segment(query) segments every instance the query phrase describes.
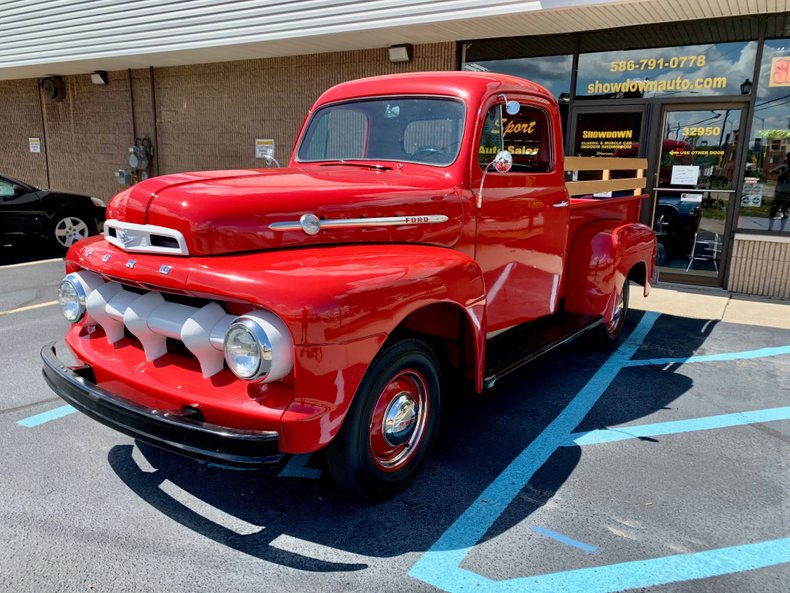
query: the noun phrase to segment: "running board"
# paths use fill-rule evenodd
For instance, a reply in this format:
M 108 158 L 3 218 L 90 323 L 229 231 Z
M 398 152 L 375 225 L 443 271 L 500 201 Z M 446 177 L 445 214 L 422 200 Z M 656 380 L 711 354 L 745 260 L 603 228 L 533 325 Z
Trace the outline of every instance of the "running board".
M 598 316 L 563 313 L 549 318 L 523 324 L 491 339 L 487 345 L 485 376 L 483 384 L 484 389 L 491 388 L 501 378 L 525 365 L 553 349 L 569 342 L 603 322 L 602 317 Z

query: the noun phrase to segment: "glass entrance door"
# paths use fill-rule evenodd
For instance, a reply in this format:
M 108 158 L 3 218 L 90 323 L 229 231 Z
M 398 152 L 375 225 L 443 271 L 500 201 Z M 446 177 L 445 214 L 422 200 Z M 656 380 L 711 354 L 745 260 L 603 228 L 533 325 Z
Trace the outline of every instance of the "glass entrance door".
M 655 206 L 653 226 L 659 242 L 657 262 L 662 279 L 677 280 L 707 279 L 712 283 L 720 283 L 722 270 L 722 254 L 726 252 L 736 184 L 738 178 L 737 163 L 738 137 L 741 124 L 742 108 L 729 108 L 685 106 L 674 108 L 668 107 L 663 110 L 660 140 L 655 166 L 654 202 Z

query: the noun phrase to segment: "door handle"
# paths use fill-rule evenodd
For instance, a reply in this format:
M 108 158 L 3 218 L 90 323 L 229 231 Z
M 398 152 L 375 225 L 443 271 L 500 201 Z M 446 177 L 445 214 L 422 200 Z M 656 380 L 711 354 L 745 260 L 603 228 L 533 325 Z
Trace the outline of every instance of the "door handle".
M 568 201 L 563 201 L 552 205 L 556 208 L 561 208 L 566 207 L 570 204 L 569 203 Z

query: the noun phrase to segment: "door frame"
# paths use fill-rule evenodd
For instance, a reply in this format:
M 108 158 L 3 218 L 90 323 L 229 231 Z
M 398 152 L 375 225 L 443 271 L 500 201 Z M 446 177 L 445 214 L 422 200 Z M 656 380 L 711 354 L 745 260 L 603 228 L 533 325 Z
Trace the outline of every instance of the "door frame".
M 659 279 L 664 281 L 709 286 L 725 286 L 727 281 L 734 229 L 740 201 L 744 175 L 744 150 L 749 139 L 744 140 L 742 135 L 748 120 L 750 103 L 747 96 L 737 100 L 727 97 L 717 101 L 715 97 L 676 99 L 663 97 L 653 100 L 655 107 L 652 111 L 648 132 L 652 137 L 647 154 L 649 169 L 647 173 L 649 197 L 649 225 L 653 225 L 658 200 L 655 191 L 658 181 L 662 143 L 664 139 L 663 128 L 666 113 L 675 111 L 740 110 L 740 117 L 737 128 L 741 133 L 736 143 L 736 148 L 733 158 L 734 165 L 732 183 L 732 193 L 726 210 L 719 269 L 717 276 L 703 276 L 687 273 L 659 271 Z

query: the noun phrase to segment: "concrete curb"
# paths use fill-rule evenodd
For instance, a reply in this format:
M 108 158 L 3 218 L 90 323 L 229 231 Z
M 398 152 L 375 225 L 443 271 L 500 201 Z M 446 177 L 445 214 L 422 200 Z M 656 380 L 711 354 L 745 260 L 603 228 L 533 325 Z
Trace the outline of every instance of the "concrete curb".
M 790 301 L 732 294 L 722 289 L 690 286 L 664 283 L 660 283 L 651 288 L 650 297 L 644 298 L 638 286 L 633 286 L 631 290 L 630 307 L 637 310 L 652 311 L 676 316 L 700 319 L 711 319 L 734 323 L 786 329 L 790 329 Z

